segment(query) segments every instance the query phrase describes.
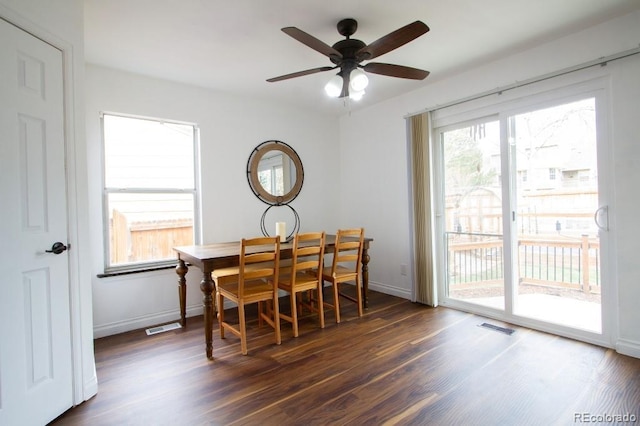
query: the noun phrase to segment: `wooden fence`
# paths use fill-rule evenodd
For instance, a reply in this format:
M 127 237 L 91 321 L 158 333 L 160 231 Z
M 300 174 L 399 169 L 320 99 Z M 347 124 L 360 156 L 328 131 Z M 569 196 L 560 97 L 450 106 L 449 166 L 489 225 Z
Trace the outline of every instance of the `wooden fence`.
M 188 245 L 193 244 L 193 221 L 189 218 L 130 222 L 125 215 L 113 209 L 113 216 L 111 224 L 111 265 L 154 260 L 159 260 L 175 258 L 175 252 L 171 249 L 175 246 Z

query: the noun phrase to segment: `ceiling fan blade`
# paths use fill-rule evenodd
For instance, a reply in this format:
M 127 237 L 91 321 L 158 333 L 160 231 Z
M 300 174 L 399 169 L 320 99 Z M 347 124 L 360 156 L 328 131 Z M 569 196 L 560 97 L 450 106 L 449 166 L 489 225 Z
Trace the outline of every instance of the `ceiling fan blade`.
M 307 33 L 295 27 L 287 27 L 280 29 L 285 33 L 300 42 L 324 55 L 328 57 L 332 57 L 342 58 L 342 54 L 337 50 L 318 39 Z
M 268 82 L 275 82 L 293 78 L 307 75 L 331 70 L 338 67 L 324 66 L 325 67 L 320 67 L 306 70 L 292 73 L 272 78 L 265 80 Z
M 429 75 L 429 71 L 419 69 L 405 66 L 383 63 L 372 62 L 367 64 L 362 67 L 364 71 L 375 74 L 408 79 L 422 80 Z
M 356 54 L 357 60 L 369 60 L 382 55 L 407 43 L 424 34 L 429 31 L 429 27 L 421 21 L 416 21 L 382 37 L 359 50 Z

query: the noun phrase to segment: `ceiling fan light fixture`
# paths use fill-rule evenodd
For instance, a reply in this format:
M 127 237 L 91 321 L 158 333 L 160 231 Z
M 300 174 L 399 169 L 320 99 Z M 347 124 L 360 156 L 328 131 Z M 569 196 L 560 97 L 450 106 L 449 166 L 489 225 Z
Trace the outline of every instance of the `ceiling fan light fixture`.
M 342 90 L 342 86 L 343 82 L 342 78 L 338 73 L 328 81 L 324 88 L 326 93 L 328 96 L 336 98 L 340 96 Z
M 350 87 L 353 91 L 358 92 L 363 91 L 367 86 L 369 81 L 367 76 L 361 69 L 355 68 L 350 75 Z
M 337 27 L 338 31 L 345 39 L 338 41 L 331 46 L 311 35 L 295 27 L 285 27 L 281 29 L 284 33 L 303 44 L 327 57 L 333 65 L 313 68 L 287 74 L 267 79 L 268 82 L 275 82 L 331 70 L 340 69 L 339 73 L 328 81 L 325 87 L 325 91 L 329 97 L 357 100 L 361 99 L 368 84 L 368 77 L 364 72 L 399 78 L 421 80 L 427 76 L 430 72 L 406 66 L 375 62 L 369 62 L 365 65 L 360 64 L 364 61 L 369 61 L 396 49 L 408 43 L 429 31 L 429 27 L 421 21 L 415 21 L 396 30 L 368 44 L 350 37 L 357 31 L 357 20 L 350 18 L 339 21 Z
M 350 91 L 349 96 L 350 99 L 356 101 L 357 101 L 361 100 L 365 93 L 365 89 L 358 91 Z

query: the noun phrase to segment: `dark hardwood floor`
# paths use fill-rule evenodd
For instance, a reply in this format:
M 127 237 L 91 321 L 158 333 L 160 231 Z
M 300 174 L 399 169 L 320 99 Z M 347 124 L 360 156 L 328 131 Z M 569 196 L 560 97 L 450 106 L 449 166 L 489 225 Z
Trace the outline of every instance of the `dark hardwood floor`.
M 326 329 L 318 329 L 315 317 L 307 316 L 300 321 L 300 337 L 293 339 L 290 324 L 282 322 L 283 342 L 279 347 L 273 343 L 273 334 L 268 325 L 258 329 L 256 320 L 249 324 L 248 356 L 241 356 L 238 338 L 230 335 L 222 341 L 214 328 L 214 361 L 205 358 L 202 317 L 189 318 L 187 328 L 148 336 L 141 330 L 95 340 L 95 351 L 99 390 L 94 398 L 68 411 L 52 423 L 56 425 L 405 425 L 567 425 L 585 423 L 623 423 L 625 419 L 640 421 L 640 360 L 618 354 L 614 351 L 444 308 L 429 308 L 387 295 L 371 292 L 369 308 L 360 319 L 353 308 L 344 311 L 343 322 L 337 325 L 331 312 L 327 313 Z M 511 335 L 480 326 L 483 322 L 516 329 Z

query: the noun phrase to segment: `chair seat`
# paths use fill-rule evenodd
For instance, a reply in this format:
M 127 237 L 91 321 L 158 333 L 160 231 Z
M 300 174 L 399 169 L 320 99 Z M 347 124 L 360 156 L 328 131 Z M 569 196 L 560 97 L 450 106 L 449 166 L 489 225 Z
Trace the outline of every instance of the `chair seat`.
M 316 289 L 318 285 L 318 280 L 316 274 L 315 276 L 308 271 L 304 271 L 296 274 L 295 284 L 297 288 L 301 291 L 307 290 Z M 279 277 L 279 288 L 290 291 L 291 287 L 291 275 L 289 269 L 289 274 Z M 281 268 L 281 273 L 283 272 Z
M 229 282 L 238 282 L 239 269 L 238 265 L 233 267 L 215 269 L 212 273 L 212 278 L 219 286 Z M 247 265 L 245 269 L 247 271 L 257 270 L 262 268 L 269 267 L 274 263 L 271 262 L 266 262 L 262 263 Z M 288 270 L 290 274 L 291 259 L 286 259 L 279 262 L 281 274 L 287 272 Z
M 257 280 L 253 281 L 248 281 L 244 283 L 244 294 L 243 299 L 248 302 L 252 300 L 264 300 L 264 298 L 272 294 L 273 290 L 272 285 L 265 281 L 261 280 Z M 237 282 L 233 282 L 229 283 L 225 283 L 219 284 L 219 291 L 226 297 L 237 302 L 239 298 L 238 294 L 239 290 Z
M 217 286 L 222 286 L 228 283 L 238 282 L 239 271 L 239 267 L 229 267 L 227 268 L 223 268 L 214 270 L 211 275 L 213 280 L 215 281 Z
M 356 278 L 357 273 L 352 272 L 354 271 L 338 265 L 334 274 L 331 267 L 327 267 L 323 268 L 323 272 L 322 273 L 323 279 L 327 280 L 331 280 L 336 279 L 341 282 Z

